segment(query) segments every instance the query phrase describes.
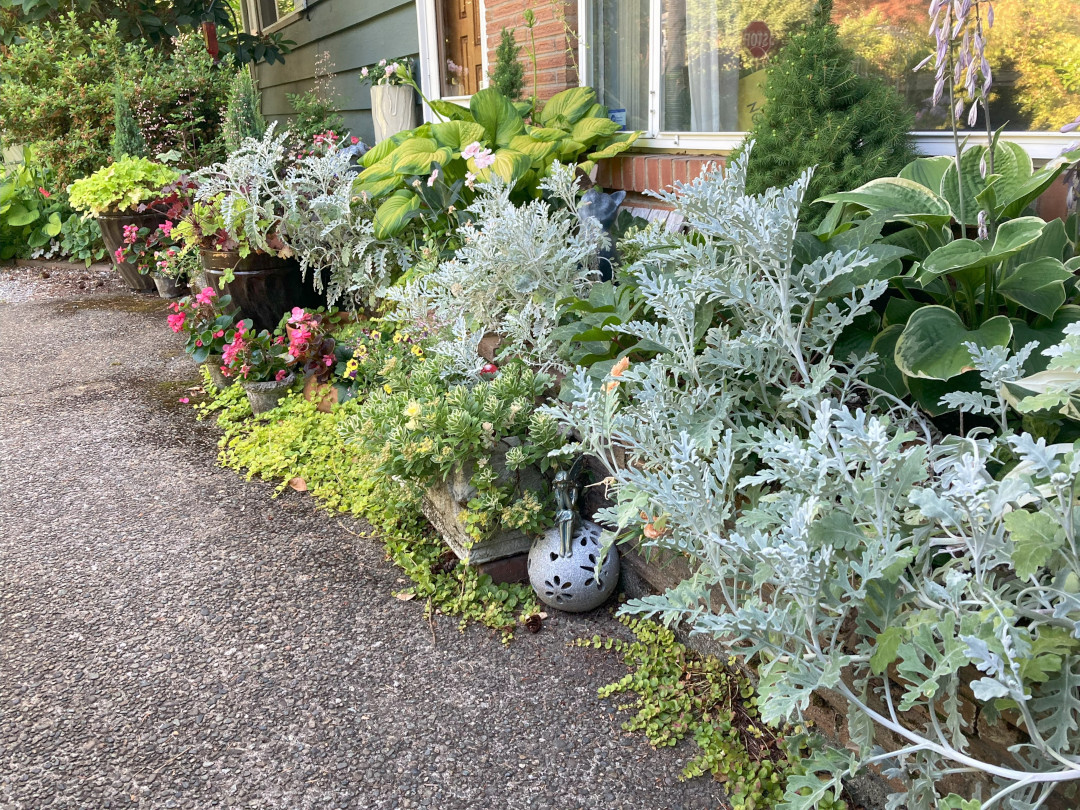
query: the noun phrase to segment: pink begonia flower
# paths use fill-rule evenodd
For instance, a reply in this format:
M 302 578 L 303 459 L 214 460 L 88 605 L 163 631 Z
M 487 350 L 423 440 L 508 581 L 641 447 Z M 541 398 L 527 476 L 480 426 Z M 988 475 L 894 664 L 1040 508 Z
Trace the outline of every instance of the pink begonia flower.
M 196 346 L 198 347 L 202 347 L 203 345 L 203 343 L 200 338 L 196 340 Z
M 295 307 L 291 310 L 289 322 L 291 323 L 296 322 L 302 322 L 305 318 L 306 313 L 303 308 Z
M 379 61 L 379 66 L 385 66 L 387 63 L 386 59 L 384 58 Z
M 213 297 L 215 297 L 216 293 L 212 287 L 207 286 L 198 293 L 195 298 L 197 304 L 204 305 L 211 303 Z
M 361 77 L 363 78 L 367 78 L 369 71 L 367 67 L 363 67 L 361 70 Z
M 355 145 L 359 144 L 360 140 L 357 136 L 351 136 L 351 145 Z
M 385 67 L 385 72 L 388 77 L 394 75 L 398 67 L 397 63 L 390 63 Z
M 429 177 L 427 181 L 427 187 L 433 187 L 439 175 L 439 170 L 436 168 Z
M 279 382 L 284 380 L 287 377 L 288 373 L 285 369 L 282 369 L 277 372 L 275 376 L 275 381 Z
M 188 404 L 189 402 L 189 398 L 185 397 L 181 397 L 178 401 L 182 404 Z
M 174 333 L 178 333 L 181 331 L 186 320 L 186 313 L 180 313 L 169 315 L 167 319 L 170 328 Z
M 223 365 L 219 367 L 221 372 L 225 377 L 232 377 L 231 371 L 227 366 Z
M 123 228 L 124 241 L 129 244 L 133 244 L 138 238 L 138 227 L 132 224 L 133 225 L 125 225 Z
M 478 169 L 485 169 L 489 167 L 494 163 L 496 158 L 490 149 L 484 149 L 473 159 Z
M 216 332 L 215 331 L 214 336 L 215 338 L 219 338 L 224 336 L 224 330 L 220 330 Z
M 250 375 L 251 369 L 250 364 L 244 363 L 241 367 L 240 372 L 241 376 L 246 378 Z
M 322 359 L 325 365 L 328 367 L 332 366 L 335 358 L 331 355 L 324 355 Z
M 39 193 L 41 193 L 45 198 L 51 197 L 51 192 L 47 191 L 44 187 L 39 187 L 38 189 Z
M 170 221 L 167 220 L 161 224 L 159 228 L 166 237 L 168 237 L 175 225 Z
M 113 255 L 118 263 L 124 263 L 124 253 L 122 248 L 117 248 Z

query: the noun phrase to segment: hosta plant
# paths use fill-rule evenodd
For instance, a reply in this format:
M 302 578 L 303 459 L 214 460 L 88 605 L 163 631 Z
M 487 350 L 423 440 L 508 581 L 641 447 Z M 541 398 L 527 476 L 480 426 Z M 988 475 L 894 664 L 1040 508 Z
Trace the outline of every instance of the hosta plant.
M 596 102 L 595 90 L 586 87 L 569 89 L 553 96 L 541 110 L 532 113 L 532 124 L 526 120 L 532 108 L 526 102 L 516 104 L 493 87 L 481 90 L 471 97 L 469 109 L 444 101 L 427 102 L 443 120 L 397 134 L 376 145 L 364 156 L 363 169 L 355 190 L 378 204 L 374 234 L 380 238 L 399 234 L 425 204 L 413 184 L 416 176 L 429 177 L 436 173 L 466 185 L 466 205 L 471 198 L 473 183 L 497 176 L 511 188 L 512 198 L 518 202 L 537 195 L 538 181 L 548 175 L 554 162 L 578 164 L 586 174 L 598 160 L 614 156 L 628 148 L 641 133 L 623 133 L 607 116 L 607 109 Z
M 668 197 L 692 228 L 685 236 L 650 228 L 637 236 L 643 258 L 627 269 L 657 320 L 625 322 L 618 330 L 661 347 L 653 360 L 618 364 L 600 385 L 578 368 L 573 402 L 546 411 L 582 437 L 567 450 L 592 453 L 606 466 L 613 505 L 598 515 L 614 532 L 688 557 L 694 575 L 666 593 L 629 602 L 625 610 L 690 623 L 695 631 L 726 640 L 758 666 L 761 715 L 767 721 L 798 721 L 818 688 L 832 690 L 847 699 L 851 752 L 822 750 L 787 785 L 784 810 L 811 810 L 837 791 L 844 776 L 877 763 L 906 786 L 886 805 L 891 809 L 1038 807 L 1053 792 L 1073 799 L 1080 770 L 1080 541 L 1074 528 L 1080 449 L 985 429 L 940 441 L 914 408 L 866 383 L 874 356 L 841 351 L 843 335 L 887 290 L 886 280 L 865 278 L 876 259 L 856 246 L 802 261 L 796 246 L 799 210 L 810 173 L 789 187 L 747 196 L 743 158 L 726 173 L 704 176 Z M 997 422 L 1000 383 L 1020 375 L 1023 357 L 970 345 L 986 384 L 985 399 L 966 398 L 952 403 Z M 976 732 L 961 705 L 972 698 L 984 723 L 1012 722 L 1028 736 L 1010 751 L 990 754 L 969 744 Z M 976 780 L 966 796 L 951 795 L 940 784 L 947 775 L 962 772 Z M 877 730 L 892 732 L 901 747 L 886 751 L 876 745 Z
M 1045 349 L 1061 340 L 1063 325 L 1080 319 L 1080 308 L 1070 305 L 1077 293 L 1074 276 L 1080 265 L 1076 246 L 1063 222 L 1026 215 L 1028 207 L 1069 165 L 1080 161 L 1080 150 L 1074 150 L 1036 171 L 1022 146 L 996 141 L 993 147 L 971 146 L 956 160 L 949 157 L 919 158 L 903 169 L 899 176 L 874 180 L 854 190 L 829 195 L 821 199 L 835 204 L 812 239 L 804 238 L 800 247 L 814 254 L 845 247 L 875 244 L 896 250 L 894 261 L 882 268 L 879 277 L 893 280 L 891 297 L 849 334 L 850 341 L 873 348 L 883 361 L 882 385 L 897 395 L 911 395 L 934 416 L 946 411 L 940 397 L 951 390 L 973 390 L 979 386 L 963 343 L 1019 349 L 1032 340 Z M 1045 369 L 1045 358 L 1038 352 L 1029 357 L 1029 373 Z

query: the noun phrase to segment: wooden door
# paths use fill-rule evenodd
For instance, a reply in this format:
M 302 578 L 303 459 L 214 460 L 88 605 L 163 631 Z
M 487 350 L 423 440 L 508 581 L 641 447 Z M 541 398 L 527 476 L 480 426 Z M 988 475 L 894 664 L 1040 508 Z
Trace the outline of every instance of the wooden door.
M 482 48 L 480 23 L 482 10 L 480 6 L 481 0 L 435 0 L 440 8 L 442 51 L 442 63 L 440 72 L 442 77 L 442 96 L 471 95 L 479 90 L 482 76 Z

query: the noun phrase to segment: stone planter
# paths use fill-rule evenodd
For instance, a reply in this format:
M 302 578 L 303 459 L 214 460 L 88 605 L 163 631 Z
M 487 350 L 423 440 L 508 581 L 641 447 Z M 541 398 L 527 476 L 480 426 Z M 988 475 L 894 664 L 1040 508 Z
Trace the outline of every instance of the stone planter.
M 250 402 L 253 414 L 260 414 L 271 410 L 277 406 L 281 399 L 285 396 L 295 380 L 295 375 L 291 373 L 281 381 L 255 382 L 245 382 L 241 383 Z
M 153 229 L 166 220 L 165 215 L 156 211 L 147 211 L 142 213 L 132 212 L 110 213 L 99 215 L 97 219 L 110 260 L 123 280 L 134 292 L 155 292 L 156 287 L 152 277 L 140 274 L 135 266 L 127 262 L 116 262 L 115 251 L 123 245 L 123 228 L 128 225 L 134 225 L 139 228 L 146 227 Z
M 471 465 L 457 469 L 445 480 L 428 488 L 422 500 L 422 511 L 456 555 L 467 564 L 479 566 L 496 561 L 527 554 L 532 543 L 532 537 L 518 530 L 500 531 L 482 542 L 475 542 L 467 533 L 459 516 L 477 492 L 470 482 L 473 471 Z M 539 471 L 531 467 L 514 472 L 506 469 L 505 456 L 511 446 L 500 440 L 489 460 L 501 483 L 516 481 L 521 490 L 542 490 L 545 481 Z
M 413 88 L 407 86 L 373 85 L 371 89 L 371 108 L 376 144 L 402 131 L 416 128 L 417 110 Z
M 159 296 L 166 299 L 172 299 L 180 297 L 186 294 L 189 286 L 185 283 L 178 283 L 175 279 L 165 276 L 154 275 L 152 278 L 157 289 Z
M 211 355 L 203 364 L 209 373 L 215 387 L 219 390 L 223 390 L 229 387 L 233 382 L 221 372 L 221 367 L 223 359 L 221 355 Z
M 230 294 L 233 305 L 239 308 L 241 317 L 252 319 L 254 330 L 274 330 L 283 314 L 295 307 L 316 307 L 320 305 L 319 297 L 311 286 L 303 282 L 299 263 L 294 260 L 277 257 L 262 253 L 254 253 L 242 258 L 236 251 L 213 251 L 204 249 L 200 252 L 207 283 L 220 294 Z M 233 280 L 225 283 L 224 274 L 231 269 L 233 273 Z

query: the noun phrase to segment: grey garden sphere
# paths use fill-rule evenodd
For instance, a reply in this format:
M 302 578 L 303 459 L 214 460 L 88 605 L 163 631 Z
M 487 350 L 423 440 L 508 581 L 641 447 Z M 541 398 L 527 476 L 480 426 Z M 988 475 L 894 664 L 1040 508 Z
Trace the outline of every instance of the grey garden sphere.
M 530 582 L 541 601 L 550 607 L 569 612 L 583 612 L 597 607 L 604 603 L 616 589 L 619 573 L 619 558 L 615 547 L 610 548 L 597 577 L 595 569 L 601 550 L 601 529 L 597 524 L 582 520 L 575 531 L 569 557 L 561 556 L 561 539 L 558 527 L 550 529 L 532 544 L 528 559 L 528 569 Z

